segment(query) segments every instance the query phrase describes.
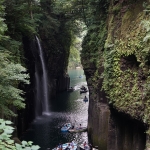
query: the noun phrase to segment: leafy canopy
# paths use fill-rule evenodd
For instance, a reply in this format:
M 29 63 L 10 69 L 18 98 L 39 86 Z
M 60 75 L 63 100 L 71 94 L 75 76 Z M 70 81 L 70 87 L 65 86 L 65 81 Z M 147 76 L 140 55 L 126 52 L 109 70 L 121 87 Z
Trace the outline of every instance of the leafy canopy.
M 18 109 L 25 108 L 24 100 L 22 97 L 23 93 L 24 94 L 22 90 L 18 89 L 18 85 L 20 82 L 29 83 L 28 78 L 29 78 L 28 74 L 24 73 L 26 72 L 26 69 L 22 66 L 19 63 L 19 58 L 15 56 L 19 50 L 19 43 L 16 41 L 12 40 L 7 36 L 5 36 L 5 32 L 7 31 L 7 26 L 4 21 L 5 13 L 5 9 L 3 1 L 0 1 L 0 25 L 1 23 L 0 30 L 0 108 L 1 116 L 3 117 L 16 116 L 16 115 L 12 110 L 13 106 L 14 107 Z M 14 53 L 15 55 L 13 56 L 12 54 Z

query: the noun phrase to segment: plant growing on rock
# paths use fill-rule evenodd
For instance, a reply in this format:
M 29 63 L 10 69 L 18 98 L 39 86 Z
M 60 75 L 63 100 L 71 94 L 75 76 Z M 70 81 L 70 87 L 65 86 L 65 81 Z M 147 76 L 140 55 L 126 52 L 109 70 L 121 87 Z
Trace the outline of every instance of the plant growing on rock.
M 120 29 L 122 33 L 126 37 L 120 37 L 120 39 L 115 39 L 108 37 L 107 40 L 107 44 L 105 48 L 104 55 L 104 69 L 103 78 L 104 76 L 103 88 L 109 97 L 109 102 L 113 104 L 113 106 L 117 108 L 117 110 L 130 114 L 134 118 L 141 120 L 145 123 L 150 124 L 149 118 L 150 116 L 150 110 L 149 106 L 150 102 L 150 87 L 149 89 L 150 81 L 149 67 L 150 68 L 149 61 L 150 51 L 149 47 L 150 47 L 149 43 L 150 35 L 149 30 L 150 32 L 150 26 L 148 14 L 148 11 L 146 11 L 147 14 L 143 13 L 139 13 L 136 20 L 132 24 L 131 22 L 125 34 L 123 29 L 126 28 L 126 23 L 122 24 L 122 28 Z M 128 11 L 124 14 L 123 21 L 124 22 L 130 21 L 132 12 Z M 114 30 L 112 26 L 110 26 L 110 31 Z M 118 34 L 115 30 L 114 36 Z M 142 22 L 142 25 L 138 25 Z

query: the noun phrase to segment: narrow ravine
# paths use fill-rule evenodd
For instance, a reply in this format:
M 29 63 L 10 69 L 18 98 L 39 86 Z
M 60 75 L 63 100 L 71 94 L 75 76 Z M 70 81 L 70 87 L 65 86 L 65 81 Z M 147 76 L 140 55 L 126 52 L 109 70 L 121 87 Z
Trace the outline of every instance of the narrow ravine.
M 81 85 L 83 85 L 87 86 L 86 84 L 85 75 L 82 74 L 84 73 L 82 69 L 78 70 L 69 70 L 69 73 L 71 80 L 70 86 L 73 86 L 76 90 L 72 92 L 63 92 L 58 95 L 56 100 L 51 101 L 50 106 L 51 104 L 51 108 L 50 115 L 43 115 L 39 117 L 32 123 L 29 129 L 24 134 L 22 138 L 23 140 L 32 141 L 36 144 L 37 144 L 42 148 L 39 150 L 46 150 L 46 148 L 50 148 L 51 149 L 58 145 L 60 143 L 64 143 L 72 141 L 73 139 L 79 143 L 81 143 L 88 140 L 87 132 L 77 133 L 70 133 L 68 132 L 64 133 L 60 131 L 60 127 L 66 122 L 70 122 L 74 125 L 78 127 L 80 123 L 83 126 L 87 126 L 88 116 L 88 102 L 84 103 L 83 99 L 85 95 L 88 97 L 88 93 L 80 94 L 80 89 Z M 79 78 L 80 75 L 82 75 L 82 78 Z

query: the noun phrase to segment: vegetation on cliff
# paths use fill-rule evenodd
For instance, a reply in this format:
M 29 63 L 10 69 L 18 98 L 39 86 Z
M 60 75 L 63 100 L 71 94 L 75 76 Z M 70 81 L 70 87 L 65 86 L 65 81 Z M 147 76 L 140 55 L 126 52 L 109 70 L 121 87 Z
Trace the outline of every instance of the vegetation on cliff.
M 77 0 L 64 1 L 56 0 L 52 1 L 46 0 L 37 1 L 31 0 L 4 0 L 0 2 L 0 56 L 1 69 L 0 78 L 0 94 L 1 98 L 0 103 L 1 116 L 15 116 L 15 113 L 11 109 L 10 105 L 12 105 L 19 109 L 25 107 L 22 96 L 23 91 L 18 89 L 19 81 L 28 83 L 26 69 L 19 64 L 24 63 L 22 37 L 26 36 L 32 39 L 35 34 L 40 35 L 47 56 L 49 68 L 53 73 L 54 76 L 58 76 L 58 73 L 65 73 L 67 69 L 69 54 L 70 52 L 70 59 L 73 63 L 68 65 L 71 67 L 75 64 L 75 66 L 80 64 L 79 55 L 80 53 L 78 45 L 77 36 L 80 31 L 77 22 L 84 22 L 87 29 L 87 33 L 83 41 L 81 54 L 82 64 L 87 75 L 89 70 L 92 72 L 88 79 L 88 84 L 92 84 L 96 92 L 94 94 L 99 90 L 104 90 L 107 95 L 110 104 L 118 110 L 129 114 L 134 118 L 141 120 L 146 124 L 150 124 L 150 106 L 149 108 L 150 100 L 150 58 L 150 50 L 149 46 L 150 34 L 150 27 L 149 8 L 147 4 L 142 1 L 137 0 L 136 3 L 130 0 L 126 2 L 125 1 L 87 0 L 89 1 Z M 58 63 L 63 66 L 55 70 Z M 101 79 L 103 79 L 103 84 L 101 88 Z M 55 61 L 56 65 L 50 66 Z M 146 8 L 142 8 L 144 3 Z
M 77 37 L 74 37 L 72 44 L 70 48 L 69 60 L 68 67 L 69 68 L 73 68 L 77 67 L 81 65 L 80 58 L 80 51 L 81 47 L 80 49 L 81 40 Z
M 82 47 L 83 49 L 81 53 L 81 59 L 85 72 L 85 74 L 88 74 L 88 70 L 92 70 L 92 74 L 91 75 L 88 79 L 88 84 L 92 84 L 94 88 L 95 92 L 93 92 L 93 95 L 97 93 L 98 92 L 96 91 L 101 89 L 100 85 L 101 83 L 101 74 L 103 69 L 103 65 L 102 65 L 104 58 L 103 59 L 103 54 L 105 42 L 107 35 L 107 20 L 108 2 L 103 0 L 95 1 L 91 0 L 87 2 L 86 7 L 88 4 L 88 8 L 89 9 L 85 10 L 85 21 L 87 25 L 87 34 L 83 40 Z
M 108 2 L 100 0 L 98 1 L 99 7 L 94 7 L 94 9 L 92 4 L 96 1 L 91 1 L 87 3 L 89 9 L 95 11 L 95 14 L 86 14 L 87 10 L 85 12 L 85 18 L 89 16 L 89 18 L 94 21 L 87 25 L 88 32 L 83 42 L 82 61 L 83 66 L 88 75 L 88 69 L 93 70 L 93 72 L 87 82 L 95 87 L 95 92 L 98 90 L 104 90 L 107 96 L 109 103 L 119 111 L 123 112 L 128 114 L 134 118 L 138 119 L 147 124 L 150 124 L 149 119 L 150 115 L 149 102 L 150 97 L 149 92 L 149 26 L 149 9 L 148 4 L 142 2 L 145 1 L 137 1 L 136 5 L 132 0 L 126 3 L 123 1 L 117 1 L 113 2 L 108 5 Z M 103 81 L 102 89 L 100 85 L 101 79 L 102 77 Z M 100 6 L 107 6 L 102 9 L 100 9 Z M 148 6 L 144 9 L 143 5 Z
M 109 31 L 108 36 L 105 44 L 104 61 L 104 71 L 103 76 L 104 78 L 103 87 L 106 92 L 109 96 L 110 101 L 108 102 L 113 104 L 119 111 L 125 112 L 129 114 L 133 117 L 141 120 L 145 123 L 149 123 L 149 114 L 150 116 L 149 107 L 149 86 L 148 88 L 149 82 L 149 54 L 147 45 L 145 39 L 147 37 L 145 29 L 143 25 L 147 22 L 140 23 L 145 19 L 149 19 L 147 13 L 143 12 L 142 7 L 142 2 L 136 5 L 135 9 L 132 9 L 132 3 L 130 3 L 130 7 L 125 11 L 121 19 L 121 24 L 115 32 L 116 24 L 112 26 L 113 22 L 116 22 L 116 18 L 120 15 L 121 9 L 117 14 L 115 13 L 112 15 L 109 21 L 111 21 L 109 27 L 108 25 Z M 109 11 L 113 11 L 112 7 Z M 132 20 L 134 16 L 135 20 Z

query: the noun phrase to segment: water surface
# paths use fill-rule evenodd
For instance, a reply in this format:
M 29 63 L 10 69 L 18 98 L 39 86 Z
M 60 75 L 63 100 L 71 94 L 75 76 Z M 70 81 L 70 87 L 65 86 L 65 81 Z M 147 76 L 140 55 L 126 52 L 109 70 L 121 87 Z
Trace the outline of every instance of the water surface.
M 82 69 L 77 69 L 79 70 L 69 70 L 68 72 L 71 79 L 71 81 L 70 86 L 74 87 L 76 91 L 72 92 L 63 92 L 58 95 L 56 100 L 51 100 L 50 109 L 50 114 L 48 115 L 38 117 L 31 125 L 30 129 L 23 135 L 23 139 L 29 141 L 33 141 L 33 142 L 41 147 L 40 150 L 45 150 L 48 148 L 52 149 L 60 143 L 62 143 L 71 142 L 73 139 L 79 143 L 81 143 L 84 141 L 88 141 L 87 132 L 77 133 L 72 133 L 66 132 L 64 133 L 60 131 L 61 126 L 66 122 L 70 122 L 74 125 L 78 127 L 80 123 L 83 126 L 87 126 L 88 112 L 88 102 L 84 103 L 83 99 L 85 95 L 88 97 L 88 93 L 86 93 L 80 94 L 80 89 L 81 85 L 85 85 L 86 87 L 86 81 L 84 73 Z

